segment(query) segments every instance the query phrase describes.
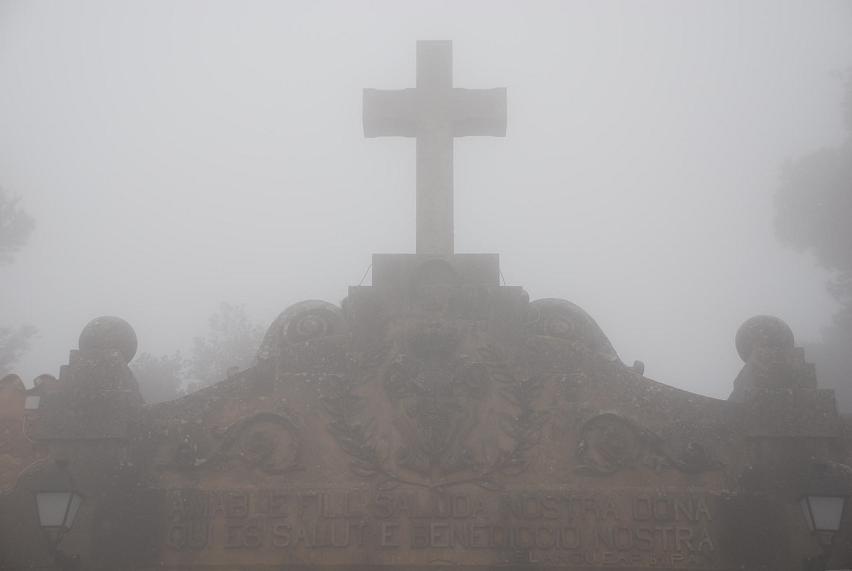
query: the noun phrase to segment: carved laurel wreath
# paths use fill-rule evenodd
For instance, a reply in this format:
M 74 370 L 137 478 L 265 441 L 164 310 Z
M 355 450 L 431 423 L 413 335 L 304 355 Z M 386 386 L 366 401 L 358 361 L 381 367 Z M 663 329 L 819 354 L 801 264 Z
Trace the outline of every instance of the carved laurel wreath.
M 523 472 L 530 463 L 530 452 L 540 440 L 547 413 L 535 409 L 534 403 L 546 378 L 538 376 L 518 378 L 512 372 L 495 347 L 489 346 L 480 350 L 483 365 L 500 388 L 502 395 L 515 407 L 515 414 L 504 413 L 500 418 L 500 428 L 512 442 L 511 448 L 502 452 L 492 461 L 473 476 L 443 479 L 436 482 L 427 482 L 408 479 L 394 471 L 389 465 L 388 458 L 378 449 L 373 422 L 363 420 L 364 397 L 356 395 L 357 379 L 351 375 L 328 377 L 323 402 L 330 420 L 329 429 L 341 449 L 350 456 L 350 467 L 355 474 L 364 478 L 375 478 L 377 488 L 381 490 L 391 489 L 403 484 L 433 489 L 441 489 L 466 483 L 471 483 L 487 489 L 497 489 L 500 485 L 494 479 L 500 474 L 514 475 Z

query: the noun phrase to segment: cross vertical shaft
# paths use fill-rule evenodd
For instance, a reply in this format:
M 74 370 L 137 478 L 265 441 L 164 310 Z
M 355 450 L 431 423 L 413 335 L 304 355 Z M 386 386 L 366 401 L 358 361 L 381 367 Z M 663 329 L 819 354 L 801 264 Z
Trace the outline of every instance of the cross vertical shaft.
M 453 197 L 453 138 L 446 128 L 438 128 L 418 136 L 416 142 L 416 248 L 417 254 L 451 255 L 454 250 Z
M 454 250 L 453 199 L 453 159 L 454 151 L 452 127 L 449 121 L 425 120 L 416 138 L 416 246 L 418 254 L 452 254 Z M 440 108 L 452 89 L 452 43 L 439 41 L 425 42 L 417 42 L 417 90 L 423 96 L 422 106 L 434 105 L 429 115 L 440 116 L 445 115 L 446 109 Z

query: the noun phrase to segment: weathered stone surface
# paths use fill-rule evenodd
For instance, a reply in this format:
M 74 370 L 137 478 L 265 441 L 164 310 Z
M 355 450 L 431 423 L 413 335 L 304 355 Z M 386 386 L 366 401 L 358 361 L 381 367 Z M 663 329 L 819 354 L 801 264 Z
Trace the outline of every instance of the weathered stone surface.
M 320 301 L 301 302 L 284 311 L 268 330 L 255 367 L 189 397 L 140 409 L 118 435 L 107 424 L 62 441 L 53 433 L 41 433 L 56 455 L 67 457 L 86 500 L 74 529 L 63 541 L 63 551 L 79 555 L 85 568 L 261 568 L 265 566 L 426 568 L 447 566 L 490 567 L 665 569 L 800 569 L 803 561 L 820 555 L 819 543 L 804 527 L 797 500 L 810 489 L 812 466 L 831 466 L 836 492 L 850 489 L 850 422 L 837 416 L 828 393 L 804 387 L 779 390 L 770 382 L 743 402 L 714 400 L 659 384 L 626 367 L 592 317 L 566 300 L 529 301 L 522 289 L 498 286 L 493 255 L 456 257 L 378 256 L 374 286 L 353 288 L 340 306 Z M 77 354 L 60 382 L 60 393 L 111 394 L 110 386 L 128 386 L 114 360 L 103 354 L 85 367 Z M 838 564 L 848 564 L 848 518 L 834 554 Z M 102 365 L 116 374 L 97 383 L 79 380 Z M 18 485 L 5 501 L 21 503 L 26 492 Z M 18 563 L 34 562 L 32 551 L 22 550 Z M 39 415 L 57 415 L 55 409 L 39 410 Z
M 59 379 L 51 382 L 49 390 L 40 391 L 41 399 L 38 414 L 34 414 L 28 426 L 32 437 L 42 440 L 75 440 L 80 439 L 127 438 L 143 404 L 137 383 L 127 364 L 136 352 L 136 334 L 127 322 L 116 317 L 101 317 L 90 322 L 80 335 L 80 348 L 70 352 L 69 363 L 61 368 Z
M 745 365 L 735 381 L 730 399 L 734 401 L 747 401 L 753 398 L 755 394 L 794 391 L 801 394 L 803 389 L 811 391 L 817 389 L 816 376 L 813 364 L 806 363 L 803 349 L 795 347 L 793 334 L 788 325 L 778 318 L 770 316 L 756 316 L 746 321 L 738 330 L 735 341 L 737 350 Z

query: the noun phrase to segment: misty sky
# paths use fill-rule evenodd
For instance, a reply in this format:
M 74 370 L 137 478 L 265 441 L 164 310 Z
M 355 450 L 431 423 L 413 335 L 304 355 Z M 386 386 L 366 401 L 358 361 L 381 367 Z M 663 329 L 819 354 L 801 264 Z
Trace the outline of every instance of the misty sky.
M 0 1 L 0 186 L 23 197 L 22 204 L 38 221 L 29 244 L 12 265 L 0 266 L 0 325 L 31 323 L 41 330 L 35 345 L 17 369 L 28 381 L 42 372 L 57 374 L 87 320 L 102 314 L 121 315 L 135 327 L 142 350 L 159 354 L 189 348 L 221 301 L 245 304 L 252 317 L 268 322 L 292 303 L 308 298 L 339 302 L 361 278 L 374 252 L 414 251 L 414 142 L 402 138 L 363 139 L 361 123 L 361 88 L 413 88 L 416 39 L 452 39 L 456 87 L 508 87 L 508 137 L 457 139 L 455 154 L 456 249 L 460 252 L 498 252 L 507 284 L 524 286 L 532 298 L 561 297 L 581 305 L 597 320 L 625 362 L 646 361 L 646 375 L 667 384 L 725 398 L 741 365 L 732 343 L 739 324 L 756 313 L 776 314 L 791 324 L 799 342 L 817 338 L 835 308 L 824 287 L 827 275 L 808 257 L 780 247 L 772 230 L 772 196 L 784 161 L 842 141 L 842 72 L 852 66 L 852 1 L 676 2 L 408 2 Z

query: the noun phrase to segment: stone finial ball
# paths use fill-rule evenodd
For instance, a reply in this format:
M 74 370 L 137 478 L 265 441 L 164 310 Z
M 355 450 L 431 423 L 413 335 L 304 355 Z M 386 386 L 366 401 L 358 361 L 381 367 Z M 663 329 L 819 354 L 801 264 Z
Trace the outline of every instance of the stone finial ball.
M 137 337 L 131 325 L 126 321 L 118 317 L 110 316 L 101 316 L 90 321 L 81 332 L 79 339 L 79 349 L 85 353 L 97 353 L 101 354 L 117 352 L 129 363 L 137 352 Z
M 771 348 L 781 350 L 792 350 L 794 346 L 794 335 L 788 324 L 779 318 L 766 315 L 759 315 L 746 320 L 740 327 L 736 335 L 735 342 L 737 352 L 744 362 L 748 360 L 755 345 L 759 343 Z

